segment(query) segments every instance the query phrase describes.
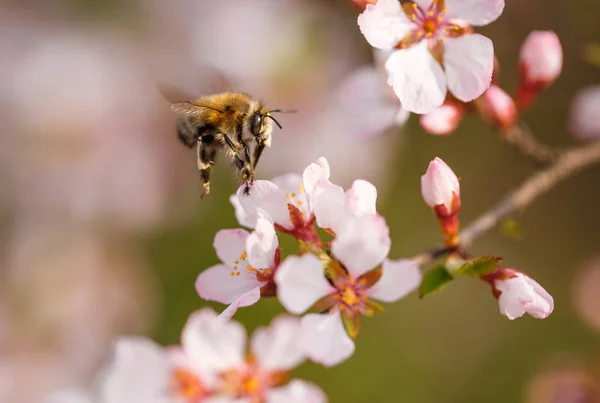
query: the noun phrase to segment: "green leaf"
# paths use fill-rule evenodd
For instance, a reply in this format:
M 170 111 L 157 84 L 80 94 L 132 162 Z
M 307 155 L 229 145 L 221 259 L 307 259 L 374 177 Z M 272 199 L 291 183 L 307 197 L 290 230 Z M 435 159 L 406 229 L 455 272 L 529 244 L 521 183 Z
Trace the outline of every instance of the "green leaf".
M 426 295 L 440 290 L 451 281 L 454 280 L 452 276 L 447 270 L 444 265 L 438 265 L 433 268 L 426 273 L 420 286 L 419 291 L 419 295 L 421 299 Z
M 517 222 L 513 219 L 505 219 L 501 224 L 501 230 L 503 234 L 509 238 L 517 240 L 520 240 L 524 237 Z
M 489 256 L 484 256 L 469 261 L 457 270 L 453 272 L 456 275 L 461 275 L 473 277 L 479 277 L 486 274 L 490 273 L 495 270 L 502 258 Z

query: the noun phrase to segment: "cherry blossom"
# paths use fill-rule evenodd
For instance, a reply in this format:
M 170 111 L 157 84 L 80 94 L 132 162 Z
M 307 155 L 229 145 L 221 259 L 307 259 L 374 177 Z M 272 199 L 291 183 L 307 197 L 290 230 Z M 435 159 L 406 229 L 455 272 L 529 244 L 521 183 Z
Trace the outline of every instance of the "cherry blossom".
M 521 317 L 526 313 L 537 319 L 543 319 L 549 316 L 552 312 L 554 308 L 554 301 L 552 296 L 538 283 L 525 274 L 515 269 L 507 268 L 503 268 L 484 276 L 483 279 L 489 282 L 492 286 L 492 291 L 498 300 L 501 314 L 506 316 L 511 320 Z
M 447 102 L 430 112 L 421 116 L 420 119 L 420 123 L 424 130 L 432 134 L 439 135 L 447 135 L 452 133 L 458 126 L 465 114 L 464 108 L 461 104 L 454 102 Z
M 600 136 L 600 85 L 596 85 L 580 90 L 576 95 L 572 102 L 570 122 L 570 127 L 576 137 L 582 140 L 597 140 Z
M 551 31 L 534 31 L 527 37 L 520 50 L 519 65 L 520 80 L 519 87 L 517 91 L 517 99 L 520 106 L 530 106 L 538 93 L 550 86 L 558 77 L 561 73 L 563 61 L 563 54 L 562 47 L 557 35 Z
M 449 166 L 440 158 L 437 157 L 429 163 L 427 171 L 421 178 L 421 190 L 423 198 L 427 205 L 434 209 L 441 210 L 447 215 L 457 213 L 460 208 L 460 186 L 458 178 Z
M 502 13 L 504 6 L 504 0 L 419 0 L 402 6 L 398 0 L 379 0 L 375 5 L 368 4 L 365 10 L 358 18 L 358 24 L 364 36 L 371 46 L 386 50 L 393 50 L 386 63 L 388 82 L 393 88 L 404 108 L 412 112 L 421 114 L 430 112 L 444 103 L 448 89 L 459 101 L 468 102 L 480 96 L 490 86 L 494 62 L 493 58 L 494 52 L 492 41 L 479 34 L 474 34 L 471 26 L 484 26 L 496 20 Z
M 391 245 L 388 228 L 383 217 L 376 215 L 366 215 L 349 220 L 333 241 L 331 245 L 332 256 L 322 251 L 316 254 L 308 253 L 301 256 L 290 256 L 281 265 L 275 275 L 275 279 L 278 289 L 278 297 L 285 308 L 292 313 L 300 314 L 312 307 L 326 314 L 306 314 L 301 321 L 301 338 L 308 355 L 314 361 L 331 367 L 350 357 L 354 351 L 354 341 L 359 332 L 361 315 L 369 316 L 382 308 L 371 299 L 387 302 L 393 302 L 405 296 L 420 284 L 421 274 L 417 264 L 408 260 L 391 261 L 386 259 Z
M 182 333 L 182 346 L 181 353 L 185 358 L 185 365 L 179 373 L 185 373 L 188 381 L 182 384 L 186 388 L 183 392 L 190 391 L 210 390 L 210 397 L 207 402 L 231 403 L 242 402 L 291 403 L 297 402 L 316 403 L 326 402 L 326 397 L 318 387 L 307 382 L 296 380 L 284 385 L 288 372 L 303 362 L 306 358 L 298 336 L 300 328 L 299 320 L 289 316 L 279 316 L 274 319 L 268 328 L 259 328 L 254 332 L 250 344 L 250 354 L 246 356 L 246 332 L 238 322 L 224 321 L 210 309 L 206 308 L 195 313 L 190 317 Z M 197 403 L 198 394 L 189 394 L 184 403 Z M 186 393 L 179 393 L 180 398 Z M 188 383 L 194 380 L 198 383 Z
M 495 85 L 491 85 L 489 89 L 479 98 L 475 102 L 483 118 L 491 124 L 502 130 L 507 130 L 513 127 L 516 123 L 518 115 L 516 104 L 512 97 L 499 87 Z
M 259 212 L 254 231 L 250 233 L 243 229 L 228 229 L 219 231 L 215 237 L 213 245 L 217 254 L 223 263 L 211 267 L 203 271 L 198 277 L 196 283 L 196 288 L 200 296 L 205 299 L 217 301 L 229 305 L 227 309 L 221 314 L 223 318 L 228 319 L 232 317 L 239 307 L 244 307 L 255 304 L 261 296 L 269 296 L 274 294 L 273 274 L 279 263 L 278 239 L 271 218 L 264 213 Z
M 290 173 L 275 178 L 271 181 L 265 180 L 255 180 L 249 194 L 245 194 L 243 185 L 239 188 L 237 194 L 230 199 L 236 211 L 236 216 L 241 224 L 253 228 L 256 224 L 257 218 L 260 211 L 267 213 L 272 219 L 276 228 L 283 232 L 289 233 L 302 240 L 318 242 L 318 238 L 312 225 L 314 219 L 313 206 L 311 200 L 317 181 L 330 178 L 330 169 L 326 158 L 319 158 L 316 162 L 309 165 L 304 171 L 302 176 Z
M 150 340 L 134 337 L 125 337 L 118 340 L 115 344 L 115 352 L 114 357 L 101 374 L 97 380 L 97 388 L 93 388 L 95 392 L 75 389 L 60 391 L 48 397 L 44 403 L 130 403 L 134 402 L 155 403 L 165 403 L 169 401 L 164 393 L 169 389 L 170 375 L 170 367 L 167 355 L 163 349 Z

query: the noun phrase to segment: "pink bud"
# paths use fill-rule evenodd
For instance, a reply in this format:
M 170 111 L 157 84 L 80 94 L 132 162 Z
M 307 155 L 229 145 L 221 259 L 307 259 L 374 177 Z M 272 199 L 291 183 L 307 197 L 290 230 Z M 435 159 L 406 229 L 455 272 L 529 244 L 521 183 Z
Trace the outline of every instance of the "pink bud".
M 520 82 L 517 94 L 518 104 L 526 107 L 531 105 L 537 95 L 555 81 L 560 74 L 562 69 L 563 59 L 563 54 L 560 42 L 556 34 L 551 31 L 534 31 L 527 38 L 521 47 L 519 64 L 520 76 Z
M 502 130 L 506 130 L 511 128 L 515 125 L 517 118 L 517 109 L 514 101 L 506 92 L 496 85 L 491 85 L 487 91 L 479 98 L 475 102 L 483 118 L 490 123 Z
M 431 112 L 420 117 L 420 123 L 424 130 L 432 134 L 439 135 L 449 135 L 455 130 L 462 119 L 464 115 L 464 109 L 461 104 L 447 102 Z
M 600 139 L 600 86 L 596 85 L 584 89 L 578 92 L 573 100 L 571 111 L 570 127 L 576 137 L 582 140 L 596 140 Z
M 421 190 L 423 198 L 428 205 L 435 210 L 438 217 L 447 217 L 457 214 L 460 209 L 460 188 L 458 179 L 450 167 L 441 159 L 437 157 L 429 164 L 426 174 L 421 177 Z
M 522 316 L 526 313 L 537 319 L 543 319 L 547 317 L 552 313 L 554 306 L 554 301 L 551 295 L 538 283 L 525 274 L 515 269 L 505 268 L 484 276 L 484 280 L 490 282 L 493 289 L 494 295 L 498 298 L 500 313 L 506 316 L 511 320 Z
M 361 12 L 365 10 L 367 5 L 370 4 L 375 4 L 376 2 L 376 0 L 351 0 L 351 1 Z

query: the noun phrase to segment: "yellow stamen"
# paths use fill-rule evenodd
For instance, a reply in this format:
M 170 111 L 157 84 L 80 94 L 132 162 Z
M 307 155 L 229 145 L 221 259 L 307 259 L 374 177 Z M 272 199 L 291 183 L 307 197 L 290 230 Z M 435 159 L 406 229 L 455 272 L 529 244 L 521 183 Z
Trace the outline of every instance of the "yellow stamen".
M 235 275 L 238 276 L 240 275 L 240 272 L 236 272 Z
M 351 306 L 352 306 L 359 302 L 359 298 L 358 297 L 352 288 L 348 287 L 344 292 L 342 296 L 342 300 L 346 305 Z
M 247 256 L 247 252 L 244 250 L 240 256 L 241 261 L 242 260 L 246 260 Z

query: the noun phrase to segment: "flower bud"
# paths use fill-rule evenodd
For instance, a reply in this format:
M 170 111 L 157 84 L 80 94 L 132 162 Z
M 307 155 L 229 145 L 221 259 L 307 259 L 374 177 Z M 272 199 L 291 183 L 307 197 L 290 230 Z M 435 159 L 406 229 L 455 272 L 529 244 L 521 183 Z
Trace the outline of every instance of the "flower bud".
M 511 320 L 522 316 L 526 313 L 537 319 L 543 319 L 547 317 L 552 313 L 554 306 L 554 301 L 551 295 L 538 283 L 523 273 L 515 269 L 507 268 L 503 268 L 481 277 L 492 285 L 493 292 L 499 303 L 500 313 L 506 316 Z
M 367 5 L 370 4 L 374 4 L 378 1 L 376 0 L 351 0 L 351 1 L 358 9 L 361 12 L 365 10 Z
M 423 198 L 427 204 L 433 209 L 440 222 L 442 230 L 447 237 L 447 244 L 453 244 L 456 240 L 456 235 L 459 229 L 459 225 L 458 214 L 460 210 L 460 188 L 458 179 L 449 166 L 437 156 L 429 165 L 426 173 L 421 178 L 421 190 Z
M 431 112 L 420 117 L 420 123 L 424 130 L 435 135 L 449 135 L 455 130 L 464 116 L 464 108 L 461 104 L 448 102 L 435 109 Z
M 551 31 L 534 31 L 527 38 L 521 47 L 519 65 L 520 82 L 517 92 L 517 101 L 520 106 L 527 107 L 531 105 L 539 93 L 544 90 L 554 82 L 561 73 L 563 61 L 563 54 L 560 42 L 556 34 Z
M 517 118 L 517 109 L 514 101 L 506 92 L 496 85 L 491 85 L 489 89 L 479 98 L 475 102 L 483 119 L 492 124 L 501 130 L 507 130 L 511 128 L 516 124 Z

